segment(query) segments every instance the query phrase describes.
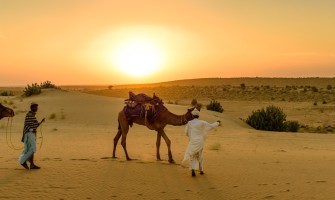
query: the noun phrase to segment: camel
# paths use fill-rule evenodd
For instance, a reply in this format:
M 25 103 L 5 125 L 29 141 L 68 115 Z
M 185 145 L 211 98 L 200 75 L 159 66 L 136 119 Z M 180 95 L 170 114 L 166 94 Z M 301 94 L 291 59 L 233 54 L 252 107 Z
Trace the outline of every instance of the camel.
M 187 112 L 183 115 L 177 115 L 172 113 L 166 109 L 166 111 L 161 113 L 152 123 L 148 123 L 148 121 L 143 118 L 136 116 L 131 118 L 131 120 L 127 119 L 124 109 L 118 113 L 118 120 L 119 124 L 117 133 L 114 139 L 113 157 L 111 158 L 116 158 L 115 154 L 117 143 L 122 135 L 121 144 L 125 153 L 127 160 L 133 160 L 129 156 L 126 148 L 126 144 L 127 134 L 129 130 L 129 126 L 132 126 L 132 122 L 137 124 L 146 126 L 149 130 L 154 130 L 157 132 L 156 147 L 156 157 L 158 161 L 161 161 L 160 153 L 159 151 L 160 147 L 161 137 L 165 140 L 168 150 L 169 163 L 174 163 L 171 150 L 171 142 L 164 130 L 166 125 L 181 126 L 186 124 L 189 120 L 195 119 L 191 113 L 195 107 L 200 110 L 202 104 L 198 104 L 193 107 L 187 110 Z M 194 104 L 194 102 L 191 103 Z
M 13 117 L 14 115 L 14 111 L 11 109 L 4 106 L 0 103 L 0 119 L 4 118 L 5 117 Z

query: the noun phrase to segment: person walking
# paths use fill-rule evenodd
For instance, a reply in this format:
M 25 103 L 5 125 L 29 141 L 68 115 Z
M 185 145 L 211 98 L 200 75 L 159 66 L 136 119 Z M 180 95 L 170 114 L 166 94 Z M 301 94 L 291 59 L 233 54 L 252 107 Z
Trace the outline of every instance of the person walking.
M 24 144 L 24 148 L 23 151 L 20 156 L 19 159 L 20 164 L 26 169 L 40 169 L 40 167 L 34 164 L 34 154 L 36 151 L 36 129 L 45 121 L 45 117 L 39 123 L 35 116 L 37 112 L 38 108 L 38 104 L 33 102 L 30 106 L 30 111 L 27 112 L 25 119 L 23 131 L 23 135 L 21 140 Z M 30 163 L 30 168 L 28 167 L 27 162 L 28 160 Z
M 191 112 L 194 117 L 194 119 L 188 122 L 185 128 L 185 132 L 186 134 L 189 138 L 189 142 L 182 162 L 189 160 L 189 165 L 191 170 L 191 174 L 193 177 L 196 176 L 195 171 L 199 170 L 201 175 L 205 174 L 204 173 L 203 170 L 203 149 L 206 138 L 207 131 L 211 130 L 213 128 L 221 125 L 221 122 L 218 120 L 217 122 L 211 123 L 211 124 L 203 120 L 199 120 L 200 111 L 195 108 L 192 112 Z

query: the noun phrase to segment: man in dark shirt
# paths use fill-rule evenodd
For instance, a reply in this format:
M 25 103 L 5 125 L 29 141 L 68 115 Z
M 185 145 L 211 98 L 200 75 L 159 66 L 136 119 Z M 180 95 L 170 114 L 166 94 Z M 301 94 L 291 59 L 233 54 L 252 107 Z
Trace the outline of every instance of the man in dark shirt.
M 38 109 L 38 104 L 36 103 L 31 103 L 30 109 L 32 109 L 26 114 L 23 132 L 23 135 L 21 141 L 24 142 L 24 149 L 22 153 L 19 158 L 19 162 L 24 168 L 29 169 L 28 165 L 27 165 L 26 161 L 30 161 L 30 169 L 39 169 L 41 168 L 34 164 L 34 154 L 36 151 L 36 129 L 45 121 L 44 117 L 39 123 L 37 120 L 35 116 Z

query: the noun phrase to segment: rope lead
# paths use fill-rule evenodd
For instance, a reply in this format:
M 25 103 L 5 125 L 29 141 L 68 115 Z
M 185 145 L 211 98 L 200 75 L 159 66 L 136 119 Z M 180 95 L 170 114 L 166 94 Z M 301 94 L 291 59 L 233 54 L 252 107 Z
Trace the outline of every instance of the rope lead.
M 6 143 L 8 147 L 14 150 L 21 150 L 25 147 L 17 148 L 16 148 L 12 142 L 12 137 L 10 136 L 12 136 L 11 132 L 12 134 L 11 128 L 12 130 L 12 117 L 9 117 L 7 122 L 6 131 Z M 42 125 L 41 123 L 40 130 L 41 135 L 40 150 L 42 147 L 44 138 L 43 136 L 42 129 Z M 10 123 L 10 127 L 9 124 L 9 119 L 11 119 Z M 8 125 L 9 127 L 9 132 L 8 129 Z M 9 138 L 8 136 L 9 134 Z

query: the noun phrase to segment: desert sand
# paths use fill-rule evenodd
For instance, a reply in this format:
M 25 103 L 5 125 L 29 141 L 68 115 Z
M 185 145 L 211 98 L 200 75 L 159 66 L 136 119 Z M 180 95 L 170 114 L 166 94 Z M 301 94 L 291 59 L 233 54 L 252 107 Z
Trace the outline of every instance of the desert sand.
M 156 161 L 155 151 L 156 133 L 136 124 L 130 130 L 127 140 L 128 154 L 135 160 L 127 161 L 120 143 L 117 148 L 117 159 L 112 159 L 113 139 L 117 130 L 117 113 L 123 108 L 124 98 L 105 97 L 73 91 L 57 90 L 43 90 L 40 95 L 27 98 L 13 97 L 0 97 L 10 103 L 9 107 L 14 107 L 16 114 L 12 122 L 11 130 L 7 129 L 8 118 L 0 120 L 0 199 L 158 199 L 176 200 L 199 199 L 297 199 L 306 200 L 310 199 L 327 200 L 335 199 L 335 134 L 327 134 L 273 132 L 257 131 L 245 124 L 240 118 L 249 115 L 251 103 L 246 102 L 244 107 L 237 102 L 222 101 L 226 112 L 219 113 L 202 109 L 200 118 L 210 122 L 221 120 L 222 126 L 210 131 L 206 142 L 204 155 L 205 159 L 204 166 L 205 175 L 192 177 L 187 165 L 180 165 L 188 140 L 184 133 L 184 126 L 167 126 L 165 130 L 172 143 L 172 151 L 176 164 L 168 164 L 167 149 L 163 140 L 160 151 L 163 161 Z M 32 101 L 39 103 L 38 119 L 46 118 L 46 122 L 38 130 L 38 150 L 36 154 L 36 164 L 42 166 L 40 170 L 24 170 L 17 161 L 21 150 L 14 150 L 7 145 L 9 138 L 16 149 L 22 147 L 21 139 L 24 117 Z M 164 104 L 170 111 L 180 115 L 186 113 L 187 105 Z M 294 113 L 289 114 L 294 117 Z

